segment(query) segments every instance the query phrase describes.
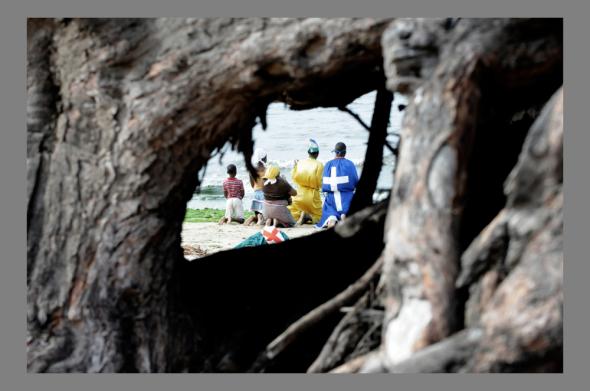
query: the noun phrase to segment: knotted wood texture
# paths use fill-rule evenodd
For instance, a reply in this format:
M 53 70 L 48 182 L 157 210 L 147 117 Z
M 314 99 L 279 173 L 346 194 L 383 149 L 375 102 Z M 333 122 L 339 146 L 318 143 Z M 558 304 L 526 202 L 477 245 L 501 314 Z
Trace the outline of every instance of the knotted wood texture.
M 392 87 L 411 94 L 401 130 L 402 143 L 386 225 L 386 239 L 384 281 L 388 287 L 383 356 L 387 367 L 393 367 L 424 347 L 441 340 L 465 327 L 465 299 L 476 290 L 488 301 L 492 288 L 455 284 L 461 268 L 460 260 L 465 249 L 502 208 L 527 194 L 539 191 L 523 178 L 561 185 L 561 177 L 554 177 L 561 169 L 561 128 L 557 120 L 546 127 L 556 145 L 541 158 L 543 165 L 527 161 L 532 155 L 526 148 L 521 152 L 524 137 L 539 137 L 539 122 L 528 132 L 529 126 L 541 107 L 560 86 L 562 74 L 561 25 L 559 21 L 515 20 L 464 20 L 449 28 L 443 28 L 438 21 L 397 21 L 384 33 L 386 70 L 390 79 L 400 78 Z M 549 262 L 556 271 L 546 276 L 556 300 L 546 327 L 553 329 L 555 320 L 560 319 L 559 290 L 561 275 L 559 271 L 561 230 L 554 230 L 546 240 L 558 247 L 537 262 Z M 487 354 L 487 366 L 476 364 L 474 370 L 499 370 L 502 349 L 513 354 L 505 370 L 516 369 L 518 360 L 529 361 L 523 351 L 498 339 Z M 522 204 L 537 219 L 547 213 L 561 215 L 560 208 L 547 203 L 533 207 L 533 199 L 523 197 Z M 517 321 L 507 305 L 485 319 L 489 322 Z M 517 185 L 511 180 L 503 193 L 502 185 L 520 155 L 520 160 L 511 178 L 522 178 Z M 560 105 L 556 96 L 545 110 L 557 110 L 554 115 L 559 116 Z M 499 283 L 498 277 L 490 274 L 483 279 L 487 285 Z M 547 344 L 559 352 L 561 348 L 559 337 Z M 474 299 L 472 295 L 467 306 L 469 323 Z M 507 333 L 521 334 L 515 327 L 502 330 Z M 510 254 L 522 262 L 524 253 Z M 536 267 L 530 264 L 527 271 L 537 274 Z M 423 78 L 407 78 L 410 71 Z M 544 164 L 550 164 L 553 171 L 542 170 Z M 536 173 L 521 173 L 525 166 Z M 474 257 L 472 249 L 463 256 Z
M 376 88 L 382 78 L 380 38 L 388 20 L 358 19 L 82 19 L 28 20 L 27 92 L 28 120 L 27 174 L 28 180 L 28 371 L 175 371 L 204 369 L 203 357 L 199 352 L 199 331 L 184 309 L 175 272 L 182 257 L 179 237 L 185 206 L 198 182 L 197 172 L 228 140 L 247 155 L 252 151 L 251 130 L 257 119 L 264 120 L 267 104 L 278 99 L 298 109 L 322 106 L 344 106 L 357 97 Z

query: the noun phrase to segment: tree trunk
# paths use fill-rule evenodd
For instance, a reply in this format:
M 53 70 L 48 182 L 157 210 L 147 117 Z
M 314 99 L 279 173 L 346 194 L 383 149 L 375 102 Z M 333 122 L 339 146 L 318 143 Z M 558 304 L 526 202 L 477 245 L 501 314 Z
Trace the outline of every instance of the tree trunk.
M 211 270 L 213 259 L 234 260 L 233 255 L 223 254 L 204 262 L 185 265 L 180 246 L 180 234 L 185 206 L 198 182 L 196 174 L 216 148 L 221 148 L 227 140 L 248 154 L 252 149 L 251 128 L 270 102 L 281 99 L 297 109 L 321 106 L 340 106 L 373 89 L 382 78 L 380 38 L 388 20 L 200 19 L 78 19 L 28 20 L 27 92 L 28 118 L 27 176 L 28 180 L 28 371 L 107 371 L 195 371 L 220 367 L 209 358 L 210 340 L 203 340 L 209 326 L 190 315 L 197 302 L 219 298 L 210 310 L 228 315 L 234 327 L 239 328 L 230 298 L 247 300 L 247 295 L 226 284 L 238 277 L 221 262 Z M 292 284 L 305 282 L 306 272 L 319 284 L 321 272 L 336 267 L 329 261 L 301 272 L 300 279 L 275 286 L 274 297 L 307 295 L 287 317 L 292 320 L 345 287 L 367 268 L 380 251 L 377 242 L 371 259 L 339 264 L 344 278 L 306 293 Z M 250 285 L 274 284 L 290 274 L 278 268 L 272 277 L 265 268 L 271 265 L 251 251 L 234 258 L 247 267 L 239 276 L 247 281 L 244 292 L 251 291 Z M 276 330 L 287 327 L 284 316 L 267 325 Z M 243 302 L 255 311 L 269 310 L 265 303 Z M 222 272 L 226 277 L 215 287 L 207 283 Z M 187 289 L 211 288 L 187 297 Z M 275 336 L 260 334 L 260 341 Z
M 562 83 L 561 21 L 517 20 L 475 20 L 461 21 L 440 40 L 445 43 L 439 49 L 440 63 L 432 69 L 420 69 L 425 81 L 414 85 L 402 126 L 402 143 L 387 220 L 384 274 L 388 292 L 384 337 L 386 368 L 408 358 L 423 347 L 443 339 L 464 327 L 464 305 L 469 293 L 454 286 L 460 267 L 460 256 L 469 244 L 505 205 L 506 198 L 502 191 L 502 184 L 520 154 L 524 137 L 539 108 Z M 387 72 L 405 72 L 408 61 L 417 60 L 404 58 L 404 50 L 409 51 L 424 43 L 430 32 L 439 30 L 418 25 L 414 42 L 413 33 L 404 28 L 404 21 L 395 21 L 385 34 L 385 53 L 392 49 L 393 55 L 385 55 Z M 432 56 L 428 54 L 424 67 L 432 66 Z M 509 198 L 516 188 L 506 194 Z
M 364 160 L 362 174 L 357 186 L 353 200 L 350 207 L 349 214 L 352 214 L 372 204 L 374 194 L 383 163 L 383 149 L 386 142 L 390 113 L 393 98 L 393 94 L 383 86 L 377 89 L 373 115 L 370 128 L 370 133 Z

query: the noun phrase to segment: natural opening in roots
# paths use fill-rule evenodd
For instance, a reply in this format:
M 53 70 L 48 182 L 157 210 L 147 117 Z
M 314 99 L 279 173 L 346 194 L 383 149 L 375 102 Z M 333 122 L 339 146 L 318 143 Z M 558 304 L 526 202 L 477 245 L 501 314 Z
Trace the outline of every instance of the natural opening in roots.
M 383 229 L 387 202 L 384 198 L 364 217 L 349 216 L 347 226 L 339 230 L 330 230 L 272 245 L 216 252 L 190 262 L 177 261 L 171 289 L 179 299 L 176 303 L 186 315 L 186 321 L 198 325 L 199 345 L 192 366 L 200 371 L 208 372 L 253 370 L 251 365 L 270 342 L 300 317 L 340 292 L 360 277 L 377 259 L 383 248 Z M 286 349 L 274 360 L 258 370 L 270 372 L 305 372 L 316 357 L 332 331 L 344 314 L 336 311 L 301 335 L 301 340 Z M 365 158 L 365 144 L 370 133 L 343 110 L 325 108 L 302 113 L 288 112 L 294 118 L 302 116 L 301 128 L 312 133 L 314 128 L 321 125 L 309 118 L 309 114 L 322 115 L 329 113 L 351 128 L 349 137 L 345 132 L 329 134 L 330 138 L 312 135 L 320 144 L 324 162 L 334 157 L 331 151 L 336 141 L 344 141 L 349 146 L 347 150 L 362 149 L 351 156 L 348 152 L 346 157 L 359 163 Z M 276 128 L 281 126 L 273 110 L 286 110 L 272 105 L 268 111 L 269 128 L 263 133 L 258 124 L 252 135 L 257 145 L 276 135 L 278 140 L 272 147 L 291 142 L 296 144 L 291 152 L 302 158 L 306 156 L 307 136 L 298 142 L 289 140 L 293 135 L 290 129 L 273 129 L 273 121 L 277 121 Z M 370 127 L 376 95 L 372 93 L 362 99 L 360 103 L 349 107 L 355 115 L 358 110 L 363 124 Z M 207 192 L 213 184 L 207 180 L 207 174 L 216 179 L 213 164 L 218 165 L 217 156 L 213 156 L 206 169 L 204 181 L 198 182 L 196 170 L 185 175 L 193 186 Z M 239 151 L 228 151 L 216 173 L 225 176 L 225 164 L 239 160 L 245 188 L 249 186 L 243 154 Z M 381 144 L 380 148 L 387 148 L 386 159 L 391 156 L 398 139 L 394 134 L 401 112 L 393 109 L 390 131 L 394 136 L 387 139 L 389 148 Z M 290 171 L 288 153 L 273 153 L 270 147 L 266 146 L 270 161 L 285 160 L 281 172 L 286 175 Z M 381 173 L 386 187 L 391 187 L 393 164 L 386 164 Z M 243 132 L 233 145 L 247 145 L 253 140 L 248 132 Z M 195 205 L 194 199 L 187 206 Z M 346 138 L 355 136 L 352 141 Z
M 366 192 L 370 198 L 362 201 L 361 206 L 387 198 L 393 182 L 393 170 L 396 158 L 402 112 L 396 109 L 390 111 L 389 123 L 384 134 L 385 145 L 379 140 L 371 142 L 371 150 L 367 151 L 370 131 L 363 126 L 370 127 L 376 95 L 375 91 L 360 97 L 347 106 L 346 111 L 335 108 L 320 108 L 298 111 L 291 110 L 284 104 L 277 102 L 270 105 L 267 111 L 267 130 L 258 122 L 251 133 L 255 149 L 261 148 L 267 155 L 267 163 L 280 167 L 280 176 L 297 189 L 297 185 L 293 180 L 291 174 L 296 161 L 302 161 L 308 158 L 307 149 L 311 138 L 319 144 L 320 150 L 317 160 L 324 164 L 335 157 L 332 151 L 336 142 L 345 142 L 347 146 L 346 158 L 353 162 L 359 175 L 364 178 L 364 182 L 358 184 L 358 188 Z M 229 163 L 237 166 L 236 178 L 242 181 L 245 192 L 242 202 L 245 221 L 256 217 L 251 209 L 254 194 L 243 154 L 232 149 L 231 143 L 225 143 L 209 160 L 199 173 L 193 172 L 199 179 L 199 184 L 188 203 L 182 235 L 183 248 L 187 259 L 191 260 L 211 253 L 230 248 L 254 233 L 257 226 L 246 227 L 236 222 L 220 227 L 211 226 L 222 218 L 226 205 L 222 183 L 227 177 L 226 168 Z M 299 229 L 291 229 L 289 233 L 297 236 L 309 233 L 313 228 L 312 222 L 308 221 Z M 371 157 L 378 154 L 373 161 L 365 162 L 367 152 Z M 191 224 L 196 222 L 206 222 L 207 224 Z

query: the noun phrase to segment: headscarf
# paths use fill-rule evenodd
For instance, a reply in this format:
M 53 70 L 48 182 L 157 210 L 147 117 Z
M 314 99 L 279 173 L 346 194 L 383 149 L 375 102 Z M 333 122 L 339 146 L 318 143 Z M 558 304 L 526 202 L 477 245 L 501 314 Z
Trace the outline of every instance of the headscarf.
M 315 153 L 319 152 L 319 146 L 315 140 L 311 139 L 309 139 L 310 142 L 308 148 L 308 153 Z
M 273 184 L 276 183 L 277 179 L 276 179 L 280 173 L 280 171 L 278 167 L 274 165 L 269 165 L 267 168 L 263 177 L 266 181 L 264 183 L 265 186 L 269 184 Z
M 263 165 L 264 166 L 266 166 L 265 162 L 262 160 L 267 157 L 267 155 L 266 151 L 261 148 L 257 148 L 253 153 L 251 161 L 252 165 L 256 167 L 259 163 Z

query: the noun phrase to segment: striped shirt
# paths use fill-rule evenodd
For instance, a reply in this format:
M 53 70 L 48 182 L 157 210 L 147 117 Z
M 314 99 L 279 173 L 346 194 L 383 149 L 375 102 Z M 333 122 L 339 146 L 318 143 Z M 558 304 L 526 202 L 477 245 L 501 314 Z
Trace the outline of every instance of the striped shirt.
M 244 196 L 244 191 L 243 182 L 235 177 L 233 178 L 229 177 L 223 181 L 223 185 L 224 195 L 228 198 L 237 198 L 242 199 Z

